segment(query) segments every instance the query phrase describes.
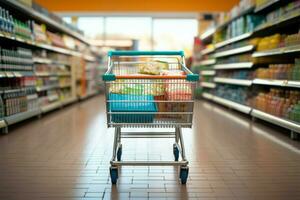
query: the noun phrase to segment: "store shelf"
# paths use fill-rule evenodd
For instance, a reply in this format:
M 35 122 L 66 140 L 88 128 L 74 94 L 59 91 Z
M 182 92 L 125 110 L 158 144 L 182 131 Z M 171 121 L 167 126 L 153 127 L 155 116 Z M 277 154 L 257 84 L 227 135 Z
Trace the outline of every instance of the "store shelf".
M 256 13 L 267 10 L 268 9 L 270 9 L 270 7 L 274 7 L 277 3 L 281 1 L 282 0 L 268 0 L 270 1 L 266 1 L 268 2 L 256 7 L 254 11 Z
M 86 38 L 85 40 L 84 36 L 70 29 L 64 25 L 57 22 L 33 9 L 31 7 L 24 5 L 21 3 L 17 1 L 13 0 L 3 0 L 3 3 L 5 3 L 9 5 L 15 9 L 33 18 L 34 19 L 53 27 L 54 28 L 76 38 L 86 44 L 90 45 L 90 43 Z
M 48 105 L 44 106 L 41 108 L 42 112 L 42 113 L 46 113 L 56 109 L 62 107 L 62 103 L 59 101 L 52 103 Z
M 211 28 L 209 29 L 203 33 L 200 37 L 200 38 L 202 41 L 206 41 L 211 39 L 211 41 L 214 33 L 215 33 L 216 29 L 217 28 Z
M 45 58 L 34 57 L 33 59 L 34 63 L 47 64 L 51 64 L 52 62 L 52 60 Z
M 5 128 L 7 126 L 4 120 L 2 119 L 0 119 L 0 129 Z
M 246 39 L 252 36 L 252 32 L 248 32 L 250 33 L 246 33 L 236 37 L 226 40 L 222 42 L 220 42 L 216 44 L 215 43 L 215 48 L 217 49 L 227 45 L 233 43 Z
M 77 101 L 77 98 L 75 97 L 71 98 L 70 98 L 63 100 L 62 104 L 65 106 L 66 105 L 68 105 Z
M 226 99 L 220 97 L 214 96 L 212 100 L 215 102 L 228 107 L 236 110 L 246 114 L 250 114 L 251 108 L 248 106 L 243 105 Z
M 200 85 L 201 87 L 210 88 L 215 88 L 216 86 L 216 84 L 215 83 L 207 82 L 201 82 Z
M 88 55 L 84 55 L 84 59 L 87 61 L 91 62 L 95 62 L 96 61 L 95 57 Z
M 210 59 L 208 60 L 204 60 L 200 62 L 200 65 L 212 65 L 216 63 L 216 60 L 214 59 Z
M 259 51 L 252 54 L 252 57 L 259 57 L 272 56 L 286 54 L 295 53 L 299 53 L 300 51 L 300 45 L 296 45 L 294 46 L 284 47 L 270 50 L 266 51 Z
M 300 81 L 296 81 L 282 80 L 276 80 L 260 79 L 254 79 L 253 82 L 253 84 L 262 85 L 276 86 L 285 87 L 289 87 L 300 88 Z
M 203 71 L 200 71 L 200 74 L 204 76 L 212 76 L 216 74 L 217 73 L 213 70 L 207 70 Z
M 274 27 L 279 29 L 283 26 L 289 25 L 293 23 L 298 23 L 298 19 L 300 18 L 300 9 L 298 9 L 292 12 L 289 12 L 289 15 L 281 18 L 282 19 L 277 19 L 271 22 L 268 22 L 261 25 L 256 28 L 254 32 L 255 32 L 255 34 L 263 33 L 264 34 L 271 34 L 267 31 L 266 31 L 267 29 L 274 28 Z
M 36 87 L 36 90 L 39 92 L 43 91 L 50 90 L 54 89 L 59 88 L 59 85 L 50 85 L 48 86 L 44 86 Z
M 9 78 L 18 77 L 24 77 L 32 76 L 36 75 L 32 72 L 28 71 L 28 72 L 25 71 L 21 72 L 17 72 L 12 71 L 8 72 L 0 72 L 0 78 L 5 78 L 5 77 Z
M 3 35 L 5 34 L 0 33 L 0 38 L 4 38 L 10 40 L 16 41 L 21 43 L 24 44 L 34 47 L 36 47 L 51 51 L 63 54 L 80 57 L 82 56 L 82 53 L 75 51 L 59 47 L 52 46 L 52 45 L 36 43 L 37 42 L 25 40 L 8 35 Z
M 225 69 L 223 70 L 230 69 L 239 69 L 248 68 L 252 68 L 254 64 L 251 62 L 243 62 L 241 63 L 236 63 L 224 64 L 220 64 L 214 65 L 214 69 L 218 70 Z
M 234 17 L 233 17 L 229 20 L 228 20 L 225 22 L 224 22 L 217 27 L 217 29 L 221 29 L 226 26 L 228 25 L 235 20 L 245 15 L 249 14 L 253 12 L 255 8 L 255 6 L 252 6 L 248 8 L 238 14 Z
M 201 54 L 202 55 L 206 55 L 214 52 L 215 50 L 215 48 L 207 48 L 205 49 L 200 52 Z
M 30 118 L 38 115 L 42 113 L 41 112 L 40 109 L 34 109 L 36 110 L 32 110 L 16 114 L 15 114 L 11 116 L 5 117 L 5 122 L 6 120 L 7 125 L 11 125 L 19 122 Z
M 60 85 L 59 88 L 69 88 L 73 86 L 71 84 L 67 84 L 65 85 Z
M 215 53 L 214 56 L 216 58 L 218 58 L 232 55 L 244 53 L 249 52 L 253 50 L 254 50 L 254 46 L 252 45 L 248 45 L 246 46 L 233 49 L 220 52 Z
M 274 124 L 288 129 L 296 132 L 300 133 L 300 124 L 284 119 L 280 118 L 270 114 L 260 111 L 256 109 L 253 109 L 251 113 L 252 116 L 263 120 Z
M 209 93 L 203 92 L 202 95 L 203 98 L 210 100 L 212 100 L 214 96 L 213 95 Z
M 214 80 L 214 82 L 221 83 L 236 85 L 247 86 L 251 86 L 252 84 L 252 80 L 247 80 L 235 79 L 229 78 L 215 77 Z

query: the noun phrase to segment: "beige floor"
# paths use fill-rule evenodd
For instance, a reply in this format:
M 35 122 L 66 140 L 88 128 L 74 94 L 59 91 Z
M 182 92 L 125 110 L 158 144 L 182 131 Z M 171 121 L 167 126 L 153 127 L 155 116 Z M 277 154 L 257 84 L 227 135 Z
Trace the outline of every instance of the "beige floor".
M 104 98 L 100 96 L 49 114 L 29 122 L 25 122 L 10 130 L 10 134 L 0 137 L 0 199 L 6 200 L 15 199 L 53 199 L 57 200 L 66 199 L 177 199 L 300 199 L 300 142 L 290 140 L 288 136 L 276 131 L 260 122 L 252 123 L 249 117 L 228 110 L 216 105 L 200 101 L 196 102 L 195 111 L 194 128 L 184 130 L 184 135 L 187 153 L 190 164 L 190 176 L 186 186 L 179 185 L 177 168 L 171 167 L 122 167 L 120 178 L 117 186 L 111 187 L 108 169 L 111 156 L 113 130 L 106 130 L 105 119 Z M 167 139 L 159 140 L 147 140 L 143 139 L 138 142 L 134 140 L 126 140 L 123 144 L 123 159 L 172 159 L 172 141 Z

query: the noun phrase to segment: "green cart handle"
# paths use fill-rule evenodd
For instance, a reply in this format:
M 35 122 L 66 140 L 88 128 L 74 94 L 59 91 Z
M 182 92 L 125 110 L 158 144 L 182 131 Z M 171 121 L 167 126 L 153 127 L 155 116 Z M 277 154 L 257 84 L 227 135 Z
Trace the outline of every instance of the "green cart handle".
M 184 52 L 182 51 L 109 51 L 108 54 L 109 57 L 116 56 L 184 56 Z

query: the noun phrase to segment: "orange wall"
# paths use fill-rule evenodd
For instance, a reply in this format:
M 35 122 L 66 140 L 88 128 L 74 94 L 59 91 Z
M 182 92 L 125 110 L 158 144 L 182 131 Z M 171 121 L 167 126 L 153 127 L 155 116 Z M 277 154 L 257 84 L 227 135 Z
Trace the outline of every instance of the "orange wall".
M 36 0 L 38 3 L 52 11 L 69 12 L 89 12 L 87 11 L 96 12 L 155 12 L 195 12 L 218 11 L 227 11 L 240 1 L 238 0 Z

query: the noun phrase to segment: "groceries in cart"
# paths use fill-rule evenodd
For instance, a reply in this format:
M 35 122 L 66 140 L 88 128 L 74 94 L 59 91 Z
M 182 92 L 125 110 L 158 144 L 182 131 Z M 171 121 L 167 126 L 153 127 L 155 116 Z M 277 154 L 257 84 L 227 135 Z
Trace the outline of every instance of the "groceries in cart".
M 161 78 L 161 76 L 170 77 L 185 75 L 187 74 L 181 70 L 169 70 L 169 65 L 167 62 L 159 61 L 155 61 L 143 65 L 139 65 L 139 73 L 126 74 L 123 70 L 121 75 L 138 76 L 146 79 L 119 79 L 114 81 L 109 88 L 109 99 L 118 101 L 111 106 L 111 112 L 117 112 L 119 113 L 112 116 L 112 121 L 119 123 L 127 123 L 131 122 L 138 123 L 152 123 L 155 118 L 160 119 L 166 118 L 171 119 L 185 121 L 187 120 L 187 115 L 174 114 L 173 112 L 186 112 L 190 109 L 188 104 L 185 101 L 192 99 L 192 86 L 190 82 L 184 79 L 173 79 Z M 130 109 L 134 112 L 140 112 L 145 114 L 137 115 L 130 113 Z M 153 74 L 157 76 L 157 79 L 153 78 Z M 148 75 L 152 77 L 151 79 L 147 79 Z M 152 112 L 150 114 L 145 112 Z M 127 102 L 123 101 L 127 100 Z

